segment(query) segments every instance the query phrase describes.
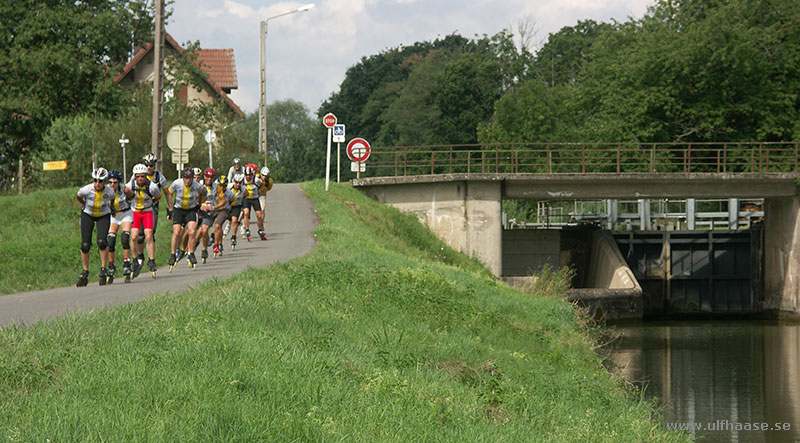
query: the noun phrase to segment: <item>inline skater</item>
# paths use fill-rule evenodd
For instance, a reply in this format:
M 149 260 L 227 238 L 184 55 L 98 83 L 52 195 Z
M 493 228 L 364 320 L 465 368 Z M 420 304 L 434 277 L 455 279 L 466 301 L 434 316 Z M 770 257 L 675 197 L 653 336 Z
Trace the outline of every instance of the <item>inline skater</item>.
M 180 243 L 184 236 L 184 230 L 189 236 L 187 247 L 188 253 L 187 260 L 191 268 L 195 269 L 197 262 L 195 255 L 195 232 L 197 224 L 197 209 L 199 204 L 205 197 L 205 188 L 199 183 L 194 181 L 194 172 L 190 167 L 182 170 L 181 178 L 174 181 L 168 189 L 167 196 L 168 207 L 172 209 L 167 212 L 167 217 L 172 219 L 173 225 L 173 234 L 171 243 L 172 253 L 169 260 L 169 271 L 171 272 L 175 264 L 181 256 Z
M 79 189 L 76 197 L 81 206 L 81 260 L 83 269 L 77 280 L 76 286 L 81 287 L 87 286 L 88 282 L 89 256 L 92 233 L 96 223 L 97 227 L 96 242 L 100 252 L 101 265 L 99 277 L 99 285 L 105 285 L 107 277 L 107 238 L 115 192 L 105 184 L 109 174 L 105 168 L 97 168 L 91 172 L 93 182 Z
M 157 158 L 154 154 L 148 153 L 142 157 L 141 163 L 147 167 L 147 179 L 158 186 L 162 194 L 166 192 L 168 185 L 166 178 L 161 172 L 156 170 Z M 153 207 L 153 242 L 155 242 L 155 234 L 157 229 L 160 201 L 156 201 Z M 139 245 L 143 244 L 145 239 L 143 234 L 141 231 L 137 240 Z M 142 253 L 138 257 L 141 263 L 144 258 Z
M 256 212 L 258 224 L 261 228 L 259 234 L 262 240 L 268 240 L 264 232 L 264 223 L 266 208 L 266 200 L 267 192 L 271 190 L 273 186 L 273 181 L 271 177 L 269 168 L 265 166 L 259 172 L 259 178 L 261 182 L 259 186 L 259 200 L 261 207 L 261 211 Z
M 108 284 L 112 284 L 114 279 L 116 269 L 115 262 L 115 249 L 117 234 L 120 228 L 122 229 L 121 238 L 123 253 L 123 273 L 125 283 L 129 283 L 131 275 L 130 246 L 130 233 L 133 218 L 131 208 L 124 191 L 124 184 L 121 184 L 122 176 L 121 172 L 117 170 L 111 170 L 109 173 L 109 179 L 108 184 L 115 193 L 115 212 L 111 217 L 111 223 L 107 239 L 109 258 L 108 273 Z
M 153 209 L 154 205 L 162 196 L 159 186 L 147 179 L 147 167 L 143 164 L 138 164 L 133 167 L 133 179 L 126 185 L 125 194 L 130 202 L 133 213 L 133 220 L 131 231 L 132 238 L 137 238 L 140 230 L 144 230 L 148 257 L 148 267 L 153 278 L 156 279 L 155 246 L 153 239 L 154 215 Z M 143 266 L 143 261 L 133 260 L 132 278 L 136 278 Z M 136 243 L 134 247 L 136 255 L 143 256 L 143 246 Z
M 237 243 L 237 235 L 241 213 L 244 195 L 242 184 L 245 178 L 244 174 L 240 173 L 233 176 L 233 182 L 228 186 L 228 190 L 232 192 L 232 198 L 230 202 L 231 207 L 229 217 L 230 220 L 231 244 L 232 249 L 235 250 Z
M 233 166 L 230 167 L 227 176 L 231 181 L 235 175 L 239 173 L 244 173 L 244 168 L 243 170 L 242 162 L 240 158 L 234 158 L 233 161 Z
M 197 233 L 196 241 L 198 244 L 202 241 L 202 248 L 201 255 L 202 263 L 206 263 L 208 256 L 208 252 L 209 236 L 208 232 L 213 223 L 214 217 L 214 211 L 217 210 L 224 201 L 221 202 L 218 193 L 218 184 L 214 181 L 215 173 L 213 168 L 208 168 L 203 171 L 203 177 L 205 192 L 205 201 L 200 207 L 200 227 Z
M 214 241 L 213 250 L 215 258 L 222 255 L 223 248 L 222 239 L 223 241 L 222 227 L 225 222 L 230 216 L 231 203 L 234 198 L 234 194 L 227 186 L 227 177 L 223 175 L 218 178 L 217 183 L 218 196 L 217 209 L 214 216 Z M 223 205 L 220 207 L 220 202 Z
M 243 185 L 244 198 L 243 205 L 243 214 L 242 218 L 245 224 L 245 235 L 248 241 L 251 241 L 249 226 L 249 217 L 251 208 L 255 211 L 258 223 L 259 235 L 262 240 L 266 240 L 266 236 L 264 232 L 263 221 L 263 214 L 259 220 L 259 213 L 261 213 L 261 208 L 259 198 L 259 190 L 261 182 L 258 176 L 255 176 L 257 170 L 249 165 L 245 169 L 245 179 Z
M 188 230 L 184 230 L 183 237 L 180 250 L 176 260 L 177 263 L 187 254 L 189 239 Z M 197 167 L 192 168 L 194 176 L 193 181 L 201 185 L 202 185 L 202 170 Z M 198 216 L 198 222 L 199 220 L 199 214 Z

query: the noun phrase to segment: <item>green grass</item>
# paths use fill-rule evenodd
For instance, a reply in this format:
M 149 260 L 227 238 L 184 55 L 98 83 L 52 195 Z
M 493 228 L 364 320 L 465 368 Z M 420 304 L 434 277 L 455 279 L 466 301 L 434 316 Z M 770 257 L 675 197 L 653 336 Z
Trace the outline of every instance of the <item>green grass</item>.
M 213 280 L 187 291 L 153 296 L 139 303 L 23 328 L 13 327 L 0 332 L 0 440 L 21 441 L 379 441 L 684 441 L 683 435 L 663 431 L 652 416 L 651 405 L 632 400 L 628 386 L 605 371 L 573 309 L 560 294 L 526 295 L 497 282 L 476 262 L 444 246 L 412 216 L 381 205 L 346 186 L 332 185 L 328 194 L 320 181 L 304 185 L 321 216 L 316 249 L 310 255 L 264 269 L 250 269 L 226 281 Z
M 22 195 L 0 196 L 0 252 L 0 294 L 5 294 L 53 288 L 74 285 L 81 270 L 80 251 L 80 206 L 75 197 L 78 188 L 38 191 Z M 166 211 L 161 210 L 157 238 L 156 260 L 159 265 L 166 264 L 169 257 L 169 244 L 172 235 L 171 222 L 166 220 Z M 89 283 L 97 282 L 100 266 L 99 253 L 95 242 L 96 229 L 92 238 Z M 116 248 L 118 267 L 117 277 L 121 277 L 122 249 L 121 242 L 118 237 Z

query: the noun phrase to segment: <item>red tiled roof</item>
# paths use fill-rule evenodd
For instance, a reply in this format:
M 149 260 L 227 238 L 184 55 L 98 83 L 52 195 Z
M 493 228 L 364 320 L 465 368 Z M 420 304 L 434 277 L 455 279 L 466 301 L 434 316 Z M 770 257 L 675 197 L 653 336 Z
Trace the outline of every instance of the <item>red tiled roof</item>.
M 224 89 L 234 89 L 238 88 L 237 75 L 233 49 L 201 49 L 197 51 L 196 62 L 209 76 L 214 82 Z
M 153 47 L 153 42 L 149 42 L 146 47 L 140 50 L 114 79 L 115 84 L 120 82 L 130 71 Z M 239 115 L 244 115 L 244 113 L 233 101 L 217 82 L 213 79 L 210 74 L 204 79 L 213 90 Z M 181 53 L 185 51 L 180 45 L 169 33 L 165 32 L 165 43 L 171 46 L 176 50 Z M 234 64 L 233 55 L 233 49 L 220 51 L 230 51 L 230 63 Z M 194 60 L 195 65 L 208 72 L 204 65 L 200 67 L 198 60 Z M 233 74 L 234 82 L 236 81 L 235 64 L 233 66 Z

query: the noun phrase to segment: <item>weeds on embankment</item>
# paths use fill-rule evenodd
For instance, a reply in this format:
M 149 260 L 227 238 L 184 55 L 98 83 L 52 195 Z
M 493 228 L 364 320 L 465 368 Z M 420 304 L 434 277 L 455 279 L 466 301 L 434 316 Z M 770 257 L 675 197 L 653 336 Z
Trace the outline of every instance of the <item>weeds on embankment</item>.
M 80 205 L 75 198 L 78 188 L 66 188 L 55 190 L 41 190 L 21 195 L 0 196 L 0 284 L 0 295 L 74 285 L 81 270 L 80 249 L 81 240 L 80 227 Z M 166 218 L 163 202 L 157 233 L 157 264 L 166 264 L 169 257 L 169 246 L 172 234 L 172 224 Z M 96 239 L 96 228 L 92 237 L 89 283 L 97 283 L 100 267 L 100 262 Z M 122 283 L 122 241 L 118 238 L 116 246 L 117 281 Z
M 476 262 L 444 246 L 412 216 L 378 204 L 349 187 L 333 185 L 327 194 L 319 180 L 304 186 L 320 214 L 316 249 L 310 255 L 264 269 L 252 269 L 225 281 L 214 280 L 184 292 L 154 296 L 139 303 L 25 328 L 0 330 L 0 439 L 19 441 L 69 440 L 234 441 L 683 441 L 682 435 L 664 432 L 652 417 L 649 405 L 631 400 L 622 381 L 610 375 L 592 352 L 590 340 L 581 332 L 571 305 L 563 298 L 521 294 L 496 280 Z

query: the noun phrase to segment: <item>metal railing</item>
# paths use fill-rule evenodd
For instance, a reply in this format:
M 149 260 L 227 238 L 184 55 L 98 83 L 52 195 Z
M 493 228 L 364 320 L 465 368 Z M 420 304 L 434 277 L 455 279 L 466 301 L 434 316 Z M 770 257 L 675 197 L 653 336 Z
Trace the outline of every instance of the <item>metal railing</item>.
M 757 143 L 708 142 L 702 143 L 513 143 L 384 147 L 374 147 L 367 165 L 366 177 L 476 173 L 579 173 L 584 174 L 605 173 L 733 173 L 798 172 L 798 149 L 800 142 L 767 142 Z

